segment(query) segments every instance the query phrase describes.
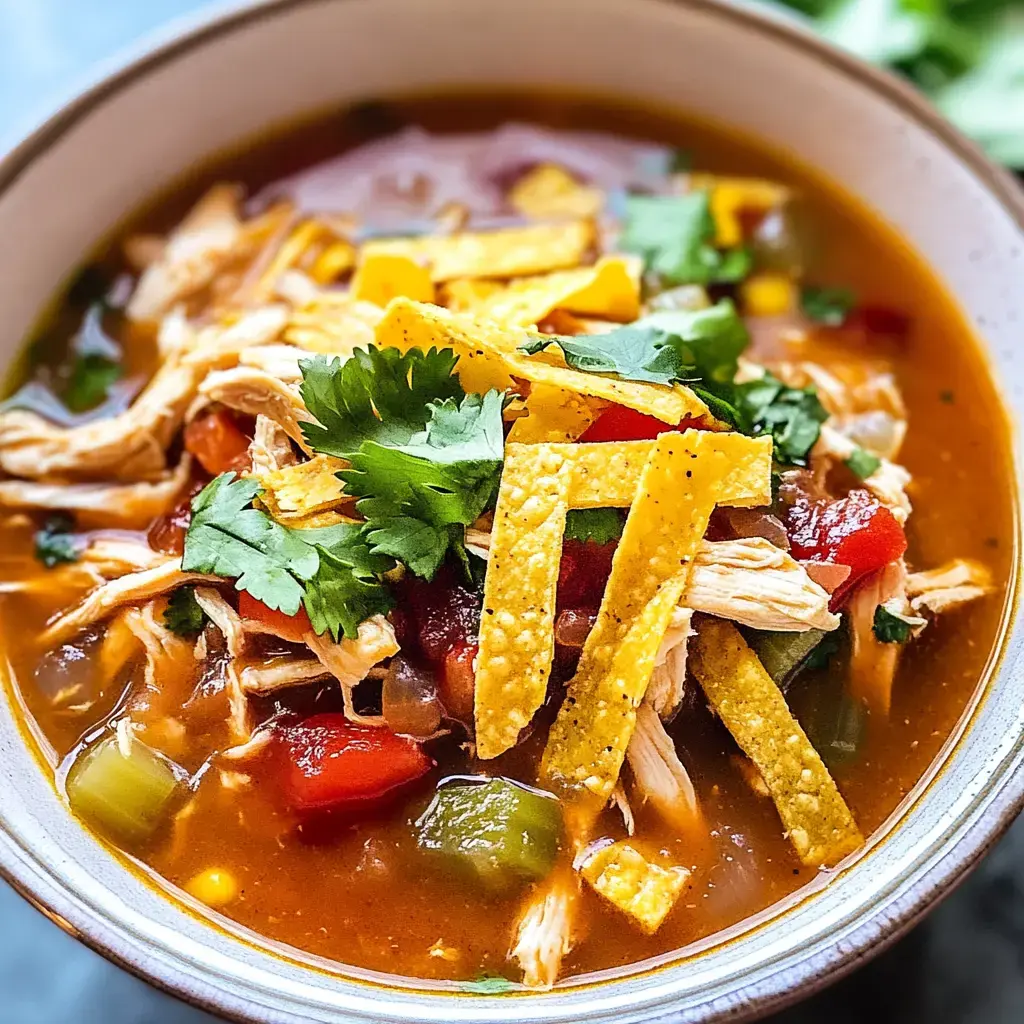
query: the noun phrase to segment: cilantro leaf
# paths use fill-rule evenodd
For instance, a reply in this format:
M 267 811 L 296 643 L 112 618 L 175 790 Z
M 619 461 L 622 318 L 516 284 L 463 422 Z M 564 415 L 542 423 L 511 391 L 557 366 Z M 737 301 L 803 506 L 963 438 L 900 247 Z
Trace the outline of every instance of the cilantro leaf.
M 626 217 L 620 244 L 624 250 L 638 254 L 644 259 L 646 269 L 666 285 L 699 284 L 738 280 L 749 271 L 749 258 L 719 251 L 713 244 L 715 226 L 710 207 L 709 193 L 704 189 L 678 196 L 628 196 L 626 203 Z
M 414 348 L 404 353 L 394 348 L 381 349 L 371 345 L 367 350 L 357 349 L 347 361 L 320 355 L 299 363 L 303 378 L 300 391 L 307 409 L 318 422 L 301 424 L 307 444 L 317 451 L 345 458 L 357 450 L 363 441 L 372 440 L 382 444 L 403 444 L 427 425 L 431 402 L 462 399 L 464 393 L 453 371 L 457 358 L 450 349 L 423 351 Z
M 232 472 L 217 477 L 192 500 L 192 519 L 185 537 L 182 565 L 183 571 L 207 573 L 236 580 L 236 589 L 246 591 L 272 609 L 291 615 L 297 612 L 302 601 L 305 583 L 318 571 L 319 559 L 315 549 L 264 513 L 249 506 L 260 491 L 259 483 L 252 479 L 235 479 Z
M 854 451 L 845 461 L 845 465 L 862 481 L 867 479 L 880 468 L 882 462 L 880 458 L 858 446 Z
M 81 541 L 74 535 L 74 521 L 69 515 L 57 514 L 47 518 L 42 527 L 34 535 L 34 555 L 47 568 L 53 568 L 60 564 L 75 563 L 80 555 Z
M 620 538 L 624 524 L 624 516 L 620 509 L 612 508 L 596 508 L 594 509 L 572 509 L 567 513 L 564 538 L 583 542 L 592 541 L 598 544 L 605 544 Z
M 412 437 L 408 444 L 388 446 L 367 440 L 350 457 L 350 467 L 340 472 L 348 493 L 361 497 L 356 509 L 366 518 L 373 550 L 396 558 L 418 575 L 432 579 L 449 548 L 460 543 L 464 527 L 475 521 L 495 497 L 503 458 L 502 394 L 494 390 L 484 395 L 467 395 L 459 405 L 452 400 L 430 405 L 427 429 Z
M 196 599 L 194 587 L 186 586 L 178 589 L 170 597 L 163 615 L 163 621 L 166 628 L 175 634 L 184 637 L 196 636 L 203 628 L 206 615 Z
M 842 326 L 856 303 L 856 297 L 851 290 L 844 288 L 805 286 L 801 291 L 801 306 L 806 316 L 812 321 L 828 326 Z
M 873 622 L 873 633 L 878 641 L 884 643 L 897 643 L 902 644 L 908 642 L 914 629 L 925 624 L 925 620 L 919 617 L 906 615 L 891 610 L 883 604 L 876 607 Z
M 483 995 L 490 995 L 501 994 L 516 990 L 518 986 L 504 976 L 483 972 L 473 980 L 463 982 L 460 987 L 465 991 Z
M 541 337 L 520 347 L 522 351 L 532 355 L 553 342 L 560 347 L 569 367 L 586 372 L 612 374 L 623 379 L 664 384 L 708 379 L 723 382 L 731 381 L 736 371 L 738 357 L 748 343 L 747 331 L 730 300 L 722 300 L 716 306 L 694 310 L 666 310 L 653 313 L 633 323 L 602 334 L 573 337 Z
M 315 575 L 308 581 L 303 601 L 314 630 L 319 634 L 329 631 L 336 641 L 341 633 L 350 637 L 356 636 L 359 624 L 375 614 L 386 614 L 395 604 L 390 592 L 377 577 L 395 566 L 391 560 L 372 553 L 364 526 L 355 524 L 342 524 L 334 527 L 292 531 L 299 537 L 315 547 L 319 557 L 319 567 Z
M 829 416 L 817 396 L 817 390 L 811 386 L 799 389 L 788 387 L 770 373 L 765 373 L 763 377 L 732 387 L 736 407 L 741 417 L 738 428 L 755 436 L 771 433 L 774 443 L 774 457 L 777 462 L 789 465 L 801 465 L 805 463 L 811 449 L 818 440 L 821 425 Z
M 79 354 L 73 362 L 69 378 L 62 394 L 62 399 L 66 407 L 73 413 L 82 413 L 94 409 L 105 401 L 112 385 L 123 377 L 123 369 L 120 364 L 102 355 L 91 353 Z

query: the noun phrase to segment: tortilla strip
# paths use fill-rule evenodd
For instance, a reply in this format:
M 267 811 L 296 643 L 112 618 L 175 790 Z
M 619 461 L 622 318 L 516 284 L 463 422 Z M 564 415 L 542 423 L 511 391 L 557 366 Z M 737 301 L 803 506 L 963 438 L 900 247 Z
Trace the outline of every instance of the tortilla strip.
M 812 866 L 832 866 L 863 844 L 864 839 L 825 765 L 788 708 L 783 695 L 734 626 L 723 620 L 709 619 L 702 622 L 690 656 L 692 670 L 716 713 L 763 777 L 796 852 L 803 863 Z
M 730 471 L 730 459 L 712 432 L 665 433 L 653 442 L 615 556 L 597 620 L 584 645 L 578 668 L 548 738 L 541 765 L 541 781 L 582 795 L 590 793 L 588 814 L 595 815 L 609 797 L 618 778 L 625 751 L 635 727 L 636 709 L 645 693 L 665 631 L 686 585 L 715 504 L 731 500 L 722 487 Z M 734 435 L 757 449 L 767 463 L 771 451 L 758 441 Z
M 509 278 L 537 274 L 579 266 L 594 246 L 596 233 L 594 223 L 589 218 L 555 224 L 542 224 L 484 232 L 462 232 L 457 234 L 371 240 L 364 244 L 361 251 L 364 258 L 381 254 L 404 256 L 428 266 L 435 284 L 461 278 Z
M 585 398 L 573 393 L 547 385 L 535 385 L 525 401 L 526 414 L 514 420 L 507 441 L 518 443 L 532 443 L 573 442 L 584 433 L 594 420 L 595 414 Z
M 531 219 L 546 220 L 563 217 L 597 216 L 604 206 L 605 196 L 601 190 L 581 183 L 563 168 L 554 164 L 543 164 L 536 167 L 517 181 L 509 193 L 509 200 L 514 208 Z
M 515 378 L 605 400 L 637 410 L 674 426 L 687 416 L 697 417 L 707 414 L 707 407 L 693 392 L 681 385 L 669 386 L 617 380 L 552 364 L 546 356 L 529 357 L 517 351 L 518 346 L 537 336 L 523 329 L 502 326 L 489 321 L 477 321 L 442 308 L 399 298 L 391 302 L 376 329 L 376 342 L 381 347 L 395 347 L 405 351 L 416 346 L 423 350 L 451 347 L 459 358 L 457 372 L 463 386 L 468 392 L 484 393 L 491 389 L 516 389 Z
M 275 518 L 290 525 L 295 520 L 326 511 L 333 511 L 353 503 L 354 499 L 343 494 L 343 485 L 336 473 L 347 466 L 346 461 L 319 453 L 309 460 L 258 475 L 263 491 L 259 500 Z
M 519 733 L 543 702 L 553 654 L 554 595 L 557 585 L 564 515 L 561 511 L 557 537 L 526 538 L 518 539 L 504 529 L 533 530 L 529 521 L 502 520 L 506 480 L 511 481 L 508 464 L 535 466 L 550 458 L 571 469 L 564 499 L 566 508 L 577 508 L 581 492 L 593 508 L 627 504 L 637 491 L 644 463 L 655 447 L 654 441 L 585 444 L 507 445 L 505 467 L 491 543 L 485 593 L 485 608 L 501 609 L 501 644 L 507 643 L 507 630 L 520 629 L 512 659 L 514 669 L 508 667 L 504 646 L 495 649 L 483 640 L 492 627 L 485 613 L 477 665 L 476 710 L 477 756 L 482 759 L 494 758 L 515 744 Z M 668 448 L 673 438 L 681 445 L 698 438 L 704 458 L 714 460 L 722 472 L 717 501 L 726 504 L 766 504 L 770 499 L 771 438 L 752 439 L 737 435 L 690 431 L 663 435 Z M 552 595 L 549 603 L 540 602 L 544 615 L 527 623 L 517 619 L 516 609 L 507 596 L 521 587 L 525 594 Z M 498 523 L 503 522 L 503 545 L 519 554 L 515 557 L 494 558 Z M 492 657 L 500 658 L 498 671 L 520 681 L 515 685 L 493 683 L 490 665 Z M 659 635 L 663 635 L 689 577 L 680 579 L 675 598 L 668 607 Z M 527 472 L 521 493 L 538 493 Z M 657 641 L 650 658 L 655 658 L 661 640 Z M 537 553 L 534 561 L 520 552 Z M 692 463 L 688 457 L 680 477 Z M 700 547 L 703 529 L 694 550 Z M 678 478 L 671 487 L 679 489 Z
M 460 292 L 461 307 L 476 318 L 493 320 L 507 326 L 531 327 L 543 320 L 556 308 L 628 323 L 640 316 L 640 262 L 625 256 L 601 257 L 593 266 L 518 279 L 471 302 L 466 302 L 472 293 Z
M 578 859 L 577 866 L 580 873 L 596 892 L 630 917 L 648 936 L 655 933 L 671 910 L 690 877 L 691 872 L 684 867 L 665 868 L 650 862 L 628 842 L 619 841 L 595 848 Z
M 545 445 L 510 445 L 506 449 L 505 462 L 496 507 L 480 629 L 475 691 L 476 750 L 478 758 L 493 758 L 516 743 L 518 736 L 544 698 L 554 650 L 553 626 L 559 559 L 572 474 L 571 463 Z

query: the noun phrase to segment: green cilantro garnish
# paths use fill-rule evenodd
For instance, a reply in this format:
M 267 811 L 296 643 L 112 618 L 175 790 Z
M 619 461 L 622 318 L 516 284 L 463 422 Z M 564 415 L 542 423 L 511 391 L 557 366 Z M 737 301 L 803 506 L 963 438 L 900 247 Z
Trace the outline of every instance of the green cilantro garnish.
M 365 525 L 348 524 L 315 530 L 292 530 L 280 524 L 251 504 L 260 491 L 258 482 L 250 479 L 235 480 L 232 472 L 217 477 L 192 501 L 192 521 L 186 534 L 182 564 L 184 571 L 207 573 L 235 580 L 236 589 L 246 591 L 270 608 L 292 615 L 304 605 L 316 632 L 355 637 L 360 622 L 374 614 L 387 612 L 393 605 L 391 594 L 378 578 L 394 564 L 371 551 Z
M 123 377 L 123 369 L 121 365 L 105 356 L 93 353 L 79 354 L 73 362 L 68 382 L 62 393 L 62 399 L 66 407 L 73 413 L 83 413 L 94 409 L 105 401 L 113 384 Z
M 569 366 L 587 372 L 612 374 L 623 379 L 665 384 L 707 380 L 724 383 L 734 377 L 738 357 L 748 344 L 748 335 L 741 319 L 730 300 L 722 300 L 716 306 L 694 310 L 666 310 L 654 313 L 633 323 L 602 334 L 573 337 L 541 337 L 520 347 L 522 351 L 532 355 L 553 342 L 561 348 Z
M 344 365 L 321 356 L 301 362 L 303 400 L 318 424 L 303 424 L 305 436 L 313 449 L 347 459 L 351 465 L 339 473 L 348 493 L 358 497 L 357 510 L 367 519 L 366 536 L 374 553 L 392 556 L 416 574 L 431 579 L 450 550 L 461 553 L 464 528 L 476 520 L 495 498 L 503 458 L 502 393 L 465 395 L 453 372 L 456 360 L 450 350 L 379 350 L 372 346 Z
M 828 667 L 832 659 L 840 651 L 842 636 L 842 629 L 825 634 L 806 657 L 801 667 L 806 670 L 822 670 Z
M 845 460 L 845 465 L 862 481 L 867 479 L 879 469 L 882 463 L 880 458 L 858 446 L 853 453 Z
M 856 303 L 856 297 L 851 290 L 844 288 L 805 286 L 801 292 L 801 305 L 804 313 L 810 320 L 828 326 L 842 326 Z
M 34 555 L 47 568 L 53 568 L 59 564 L 73 563 L 78 560 L 81 543 L 74 533 L 74 520 L 65 514 L 57 514 L 47 518 L 43 526 L 34 535 Z
M 902 644 L 908 642 L 914 629 L 925 624 L 925 620 L 919 617 L 905 615 L 891 610 L 884 605 L 880 605 L 876 607 L 873 623 L 873 632 L 878 641 L 884 643 L 897 643 Z
M 168 630 L 182 637 L 191 637 L 196 635 L 202 630 L 205 620 L 205 615 L 195 596 L 194 587 L 186 586 L 175 591 L 169 599 L 163 617 L 164 624 Z
M 789 388 L 769 372 L 755 380 L 735 384 L 739 357 L 748 343 L 747 330 L 731 302 L 723 299 L 716 306 L 697 310 L 664 310 L 607 333 L 576 337 L 541 337 L 520 347 L 530 355 L 551 344 L 558 344 L 569 367 L 587 372 L 611 374 L 624 379 L 664 384 L 684 382 L 705 402 L 713 415 L 740 431 L 752 435 L 771 434 L 775 443 L 774 460 L 783 465 L 804 465 L 827 416 L 814 388 Z
M 483 995 L 490 995 L 501 994 L 516 990 L 518 986 L 513 982 L 503 976 L 482 971 L 476 978 L 470 981 L 463 982 L 460 987 L 465 991 Z
M 663 286 L 738 281 L 750 271 L 750 255 L 742 252 L 722 252 L 713 245 L 715 227 L 710 208 L 709 193 L 704 189 L 678 196 L 628 196 L 626 203 L 626 217 L 620 244 L 624 250 L 638 254 L 644 259 L 646 270 L 656 276 Z
M 567 514 L 564 535 L 565 539 L 584 542 L 592 541 L 598 544 L 605 544 L 618 539 L 621 536 L 624 524 L 624 515 L 619 509 L 613 508 L 571 509 Z

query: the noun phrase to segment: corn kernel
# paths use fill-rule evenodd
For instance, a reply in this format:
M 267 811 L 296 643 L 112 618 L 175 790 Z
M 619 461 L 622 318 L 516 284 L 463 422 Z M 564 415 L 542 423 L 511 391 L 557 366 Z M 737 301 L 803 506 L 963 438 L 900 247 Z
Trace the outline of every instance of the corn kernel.
M 197 874 L 187 882 L 185 889 L 194 897 L 206 905 L 216 908 L 225 906 L 234 901 L 238 894 L 238 884 L 233 874 L 226 870 L 218 868 L 209 868 Z
M 784 204 L 789 197 L 789 191 L 785 187 L 773 182 L 755 178 L 718 177 L 711 175 L 693 174 L 689 181 L 694 188 L 705 188 L 711 190 L 710 205 L 716 232 L 716 243 L 719 247 L 730 248 L 740 245 L 743 241 L 743 231 L 740 215 L 742 211 L 766 212 Z
M 753 275 L 740 284 L 740 295 L 743 312 L 747 315 L 758 317 L 781 316 L 796 309 L 797 300 L 795 284 L 788 276 L 779 273 L 761 272 Z
M 317 284 L 324 285 L 330 284 L 355 267 L 356 253 L 354 246 L 349 241 L 341 240 L 333 243 L 325 248 L 317 257 L 310 271 L 310 275 Z

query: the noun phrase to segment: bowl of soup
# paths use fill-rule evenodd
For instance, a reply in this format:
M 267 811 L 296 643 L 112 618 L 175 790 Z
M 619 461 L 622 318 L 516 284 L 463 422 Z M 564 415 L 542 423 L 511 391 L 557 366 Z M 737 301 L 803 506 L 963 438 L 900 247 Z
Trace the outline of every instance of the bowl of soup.
M 70 102 L 0 165 L 6 389 L 0 419 L 0 642 L 8 672 L 0 733 L 8 782 L 0 796 L 0 867 L 50 918 L 126 967 L 193 1002 L 242 1020 L 744 1020 L 833 978 L 898 934 L 966 872 L 1018 810 L 1022 735 L 1014 599 L 1018 566 L 1017 460 L 1022 203 L 1011 182 L 906 89 L 787 26 L 717 3 L 547 1 L 494 9 L 465 1 L 279 2 L 240 8 L 161 42 Z

